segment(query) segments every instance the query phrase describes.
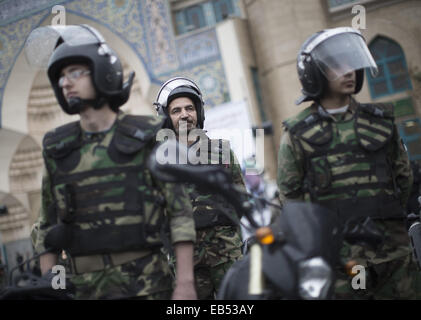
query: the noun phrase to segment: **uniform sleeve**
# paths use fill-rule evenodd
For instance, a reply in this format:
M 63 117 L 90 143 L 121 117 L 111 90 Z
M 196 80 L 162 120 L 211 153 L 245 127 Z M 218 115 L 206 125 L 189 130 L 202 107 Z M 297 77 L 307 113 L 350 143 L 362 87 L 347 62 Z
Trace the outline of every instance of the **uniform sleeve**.
M 406 207 L 411 192 L 411 188 L 413 183 L 413 175 L 410 164 L 407 151 L 401 139 L 398 131 L 396 125 L 394 127 L 394 136 L 392 150 L 392 168 L 394 176 L 396 180 L 396 184 L 400 191 L 400 200 L 403 207 Z
M 169 220 L 171 236 L 171 240 L 173 244 L 179 242 L 187 241 L 191 242 L 195 242 L 196 236 L 195 226 L 193 218 L 193 211 L 190 199 L 187 194 L 184 187 L 180 184 L 168 183 L 163 183 L 163 189 L 166 202 L 166 209 Z
M 53 197 L 51 193 L 51 180 L 47 170 L 44 165 L 42 182 L 41 199 L 41 206 L 40 213 L 38 218 L 32 227 L 31 236 L 35 252 L 38 253 L 45 251 L 44 240 L 46 235 L 55 223 L 51 208 L 52 208 L 54 204 Z
M 237 185 L 243 187 L 245 191 L 246 189 L 246 188 L 243 175 L 242 174 L 241 167 L 235 154 L 233 150 L 231 148 L 230 155 L 231 171 L 233 182 Z
M 304 174 L 304 162 L 300 150 L 293 143 L 288 131 L 284 131 L 283 135 L 282 135 L 279 149 L 278 156 L 277 182 L 280 193 L 280 200 L 282 204 L 286 200 L 303 200 L 302 186 Z

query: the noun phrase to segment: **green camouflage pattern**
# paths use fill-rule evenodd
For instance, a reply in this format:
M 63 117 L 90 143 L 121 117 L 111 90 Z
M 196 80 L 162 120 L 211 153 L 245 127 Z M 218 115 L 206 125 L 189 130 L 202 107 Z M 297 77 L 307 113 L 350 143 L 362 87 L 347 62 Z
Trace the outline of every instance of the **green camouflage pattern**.
M 171 279 L 165 256 L 156 252 L 134 261 L 102 271 L 92 272 L 76 275 L 71 279 L 78 287 L 77 297 L 83 299 L 133 297 L 141 296 L 146 297 L 150 295 L 171 290 Z M 194 242 L 196 237 L 192 215 L 192 207 L 184 189 L 171 183 L 164 183 L 153 178 L 149 171 L 145 167 L 138 173 L 146 184 L 137 186 L 137 190 L 151 199 L 162 198 L 164 204 L 159 206 L 152 202 L 144 201 L 144 215 L 130 215 L 102 220 L 110 224 L 136 224 L 144 220 L 151 224 L 160 222 L 164 216 L 169 223 L 170 235 L 172 244 L 185 241 Z M 44 171 L 42 186 L 42 205 L 40 215 L 31 235 L 36 252 L 40 253 L 45 250 L 44 243 L 45 236 L 57 222 L 57 216 L 51 207 L 55 200 L 59 211 L 65 208 L 63 192 L 59 183 L 53 186 L 52 181 L 52 174 L 59 169 L 55 161 L 44 151 L 45 166 L 49 169 Z M 116 123 L 112 128 L 106 132 L 92 134 L 82 133 L 83 146 L 79 149 L 80 157 L 78 162 L 68 174 L 75 174 L 103 168 L 123 168 L 127 163 L 116 163 L 112 160 L 107 152 L 116 130 Z M 106 191 L 115 196 L 113 201 L 92 209 L 87 208 L 85 214 L 92 212 L 113 209 L 123 209 L 124 200 L 115 200 L 122 193 L 122 186 Z M 109 176 L 103 175 L 97 178 L 81 179 L 73 182 L 80 186 L 87 186 L 100 182 L 118 182 L 119 178 L 124 178 L 124 173 Z M 144 164 L 155 143 L 154 136 L 151 141 L 142 147 L 135 155 L 130 164 Z M 153 244 L 161 243 L 161 233 L 152 234 L 148 233 L 147 242 Z M 82 230 L 98 227 L 95 222 L 81 222 L 79 226 Z M 150 128 L 163 120 L 157 117 L 147 117 Z M 123 119 L 124 113 L 119 113 L 119 120 Z M 66 137 L 67 142 L 77 137 Z
M 215 298 L 223 278 L 228 270 L 234 262 L 242 258 L 241 248 L 242 242 L 239 228 L 232 226 L 215 226 L 215 227 L 197 230 L 197 235 L 196 244 L 194 248 L 194 266 L 196 290 L 199 299 L 204 300 L 211 300 Z
M 351 244 L 344 242 L 341 252 L 342 263 L 355 259 L 361 265 L 367 267 L 367 290 L 353 290 L 351 286 L 351 277 L 347 276 L 341 267 L 339 272 L 335 291 L 337 299 L 372 298 L 380 299 L 403 298 L 418 298 L 421 286 L 420 272 L 416 272 L 416 266 L 413 262 L 409 245 L 409 239 L 404 220 L 375 220 L 374 224 L 383 236 L 383 242 L 378 248 L 374 249 L 364 244 Z M 280 201 L 294 200 L 310 201 L 310 195 L 304 191 L 303 182 L 305 174 L 305 150 L 312 147 L 304 142 L 301 147 L 297 142 L 297 138 L 286 129 L 282 136 L 278 156 L 278 172 L 277 181 L 280 192 Z M 393 124 L 392 139 L 384 141 L 395 178 L 396 183 L 401 192 L 399 196 L 400 202 L 404 207 L 409 196 L 413 179 L 407 154 L 401 142 L 396 126 Z M 332 142 L 329 148 L 333 149 L 338 142 L 339 132 L 341 138 L 349 143 L 357 143 L 354 127 L 355 115 L 357 103 L 353 98 L 346 113 L 332 115 Z M 356 163 L 336 168 L 332 175 L 349 172 L 355 170 L 363 172 L 368 170 L 367 164 Z M 290 128 L 316 110 L 317 106 L 313 104 L 297 116 L 287 120 Z M 392 189 L 382 189 L 376 190 L 362 189 L 358 191 L 358 197 L 369 197 L 384 192 L 390 194 L 394 193 Z M 358 183 L 367 183 L 368 176 L 363 175 L 357 178 L 338 180 L 336 182 L 344 185 Z M 325 194 L 322 199 L 342 199 L 347 198 L 348 194 Z M 374 123 L 377 129 L 385 131 L 387 125 Z M 318 167 L 322 168 L 327 164 L 319 159 Z M 380 134 L 379 140 L 383 139 L 384 135 Z M 328 159 L 333 162 L 340 159 Z M 318 139 L 326 138 L 319 135 Z M 391 176 L 386 178 L 391 181 Z M 368 135 L 373 133 L 364 132 Z
M 197 294 L 199 299 L 214 299 L 224 276 L 233 263 L 242 257 L 241 250 L 242 242 L 240 229 L 236 226 L 215 226 L 203 229 L 196 230 L 197 234 L 196 243 L 194 247 L 194 263 L 195 279 Z M 197 201 L 200 202 L 200 198 L 206 199 L 207 202 L 213 203 L 205 208 L 210 211 L 217 208 L 232 216 L 236 216 L 235 212 L 225 199 L 216 194 L 205 194 L 194 186 L 189 185 L 185 188 L 192 201 L 195 196 Z M 230 149 L 230 159 L 229 164 L 221 164 L 230 171 L 233 183 L 246 190 L 244 181 L 239 163 L 233 151 Z M 223 159 L 224 155 L 220 154 L 212 157 L 212 153 L 222 152 L 219 150 L 210 149 L 210 159 Z M 193 215 L 205 214 L 206 210 L 201 209 L 199 214 L 197 206 L 193 205 Z
M 76 286 L 76 291 L 75 298 L 84 300 L 91 299 L 125 299 L 130 298 L 153 299 L 170 299 L 172 291 L 172 279 L 166 259 L 161 253 L 149 255 L 115 267 L 108 267 L 100 271 L 86 273 L 72 276 L 71 281 Z
M 365 289 L 352 287 L 352 282 L 353 276 L 347 274 L 343 268 L 339 269 L 337 274 L 338 278 L 335 284 L 335 299 L 342 299 L 421 299 L 421 274 L 418 268 L 408 245 L 408 237 L 405 226 L 403 221 L 377 221 L 376 225 L 378 229 L 384 236 L 384 240 L 380 248 L 375 249 L 367 246 L 353 245 L 345 242 L 340 252 L 343 266 L 348 261 L 353 260 L 359 265 L 365 267 Z M 357 283 L 361 283 L 360 278 L 353 280 Z
M 366 161 L 360 161 L 353 163 L 349 163 L 349 159 L 354 155 L 352 148 L 358 148 L 359 143 L 374 148 L 364 137 L 369 136 L 371 141 L 375 140 L 379 148 L 394 136 L 396 141 L 389 144 L 387 151 L 395 160 L 395 172 L 400 181 L 401 199 L 401 204 L 405 204 L 409 196 L 408 178 L 412 176 L 407 166 L 408 158 L 400 142 L 398 132 L 391 119 L 383 119 L 377 123 L 372 123 L 376 130 L 382 133 L 370 132 L 364 126 L 368 121 L 359 115 L 355 121 L 355 116 L 357 105 L 353 99 L 348 112 L 345 113 L 345 118 L 336 120 L 334 116 L 331 116 L 334 121 L 324 121 L 313 126 L 303 132 L 300 139 L 286 131 L 281 140 L 278 158 L 278 184 L 282 196 L 289 198 L 301 197 L 308 201 L 311 195 L 301 190 L 305 167 L 302 160 L 317 150 L 308 141 L 312 140 L 316 144 L 327 144 L 324 153 L 311 158 L 311 166 L 314 170 L 315 191 L 317 195 L 317 201 L 336 199 L 344 199 L 369 197 L 381 194 L 394 195 L 392 176 L 380 178 L 388 180 L 383 182 L 387 187 L 373 187 L 381 182 L 373 171 L 372 164 Z M 317 113 L 317 105 L 313 104 L 293 119 L 285 121 L 290 128 L 300 120 L 304 119 L 311 113 Z M 353 186 L 356 193 L 351 193 L 343 188 Z M 355 125 L 361 138 L 360 143 L 356 136 L 354 126 Z M 328 186 L 330 192 L 323 193 L 323 189 Z M 333 152 L 337 147 L 342 147 L 341 151 Z
M 194 266 L 196 290 L 199 299 L 204 300 L 214 299 L 220 284 L 225 274 L 232 264 L 242 257 L 241 249 L 242 243 L 240 227 L 236 226 L 213 226 L 199 229 L 196 229 L 196 242 L 194 248 Z M 193 215 L 205 214 L 214 210 L 222 211 L 236 219 L 237 215 L 232 207 L 222 196 L 215 194 L 207 194 L 202 191 L 197 189 L 195 185 L 191 184 L 185 184 L 185 189 L 193 203 Z M 208 148 L 209 156 L 209 164 L 217 165 L 221 165 L 229 170 L 234 184 L 245 191 L 246 189 L 240 166 L 234 152 L 230 148 L 221 150 L 217 148 Z M 174 257 L 169 256 L 170 265 L 174 268 Z M 206 201 L 206 206 L 200 205 L 200 209 L 197 204 Z M 229 147 L 229 142 L 225 140 L 222 144 Z M 227 157 L 225 151 L 229 151 L 229 163 Z M 215 159 L 219 159 L 219 164 L 215 163 Z
M 194 184 L 186 184 L 186 190 L 193 203 L 198 205 L 193 205 L 193 213 L 195 217 L 202 214 L 207 214 L 207 211 L 211 211 L 215 210 L 226 213 L 225 215 L 233 217 L 235 220 L 238 216 L 234 209 L 221 195 L 215 194 L 205 194 L 202 190 L 198 190 Z M 209 148 L 208 165 L 218 165 L 228 170 L 231 176 L 233 183 L 246 192 L 245 183 L 242 174 L 241 167 L 234 152 L 229 146 L 229 141 L 225 140 L 222 140 L 223 149 L 216 147 Z M 219 159 L 219 164 L 213 162 L 215 159 Z M 216 140 L 210 140 L 213 142 Z M 228 151 L 229 153 L 229 159 L 228 156 Z

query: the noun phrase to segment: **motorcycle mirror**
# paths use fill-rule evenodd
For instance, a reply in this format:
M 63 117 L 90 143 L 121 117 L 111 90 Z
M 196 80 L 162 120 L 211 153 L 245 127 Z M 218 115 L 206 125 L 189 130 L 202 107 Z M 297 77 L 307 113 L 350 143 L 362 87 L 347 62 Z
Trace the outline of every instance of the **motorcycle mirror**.
M 359 273 L 354 272 L 353 270 L 354 266 L 357 266 L 358 264 L 359 263 L 355 260 L 349 260 L 345 265 L 344 267 L 345 271 L 348 275 L 353 277 Z

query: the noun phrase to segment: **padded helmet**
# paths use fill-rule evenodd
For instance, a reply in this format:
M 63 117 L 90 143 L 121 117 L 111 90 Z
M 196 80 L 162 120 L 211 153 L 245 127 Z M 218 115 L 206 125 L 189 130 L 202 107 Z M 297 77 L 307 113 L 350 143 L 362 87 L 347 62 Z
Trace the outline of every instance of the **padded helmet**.
M 328 29 L 317 32 L 308 38 L 303 44 L 299 51 L 297 58 L 297 71 L 302 87 L 302 95 L 296 102 L 297 105 L 305 101 L 318 100 L 322 97 L 327 87 L 328 77 L 332 77 L 332 75 L 328 75 L 327 70 L 337 70 L 333 74 L 337 78 L 351 71 L 356 71 L 356 85 L 354 93 L 358 93 L 362 88 L 364 77 L 364 68 L 370 68 L 374 77 L 377 73 L 377 66 L 366 45 L 363 37 L 358 30 L 348 27 L 338 27 L 340 28 Z
M 156 100 L 154 104 L 158 113 L 158 115 L 162 115 L 168 117 L 164 125 L 167 128 L 174 129 L 173 125 L 168 113 L 168 107 L 171 102 L 175 99 L 181 97 L 186 97 L 190 98 L 193 102 L 195 106 L 197 115 L 197 124 L 199 128 L 203 129 L 204 125 L 205 116 L 204 107 L 204 103 L 203 99 L 202 94 L 198 86 L 191 80 L 187 78 L 183 77 L 175 77 L 165 82 L 161 87 L 158 93 Z
M 119 107 L 124 104 L 128 100 L 132 83 L 135 73 L 131 73 L 127 82 L 123 84 L 123 71 L 121 63 L 115 52 L 108 46 L 100 33 L 95 29 L 87 25 L 70 25 L 68 26 L 53 26 L 41 27 L 33 30 L 27 40 L 26 49 L 27 59 L 34 64 L 42 64 L 42 61 L 48 61 L 47 68 L 47 74 L 58 101 L 63 110 L 69 114 L 75 114 L 79 112 L 84 103 L 88 103 L 95 108 L 101 108 L 105 102 L 108 102 L 113 111 L 117 112 Z M 61 70 L 68 65 L 78 63 L 87 64 L 90 70 L 93 85 L 96 91 L 96 98 L 92 100 L 83 100 L 79 98 L 71 99 L 68 103 L 63 94 L 63 90 L 58 84 Z M 46 48 L 38 48 L 44 44 Z

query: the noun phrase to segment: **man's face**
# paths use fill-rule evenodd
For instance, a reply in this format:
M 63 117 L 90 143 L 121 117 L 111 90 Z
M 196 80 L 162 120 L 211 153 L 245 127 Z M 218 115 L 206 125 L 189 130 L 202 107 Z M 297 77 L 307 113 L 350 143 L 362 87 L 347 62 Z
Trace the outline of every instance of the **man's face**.
M 195 106 L 193 102 L 190 98 L 186 97 L 180 97 L 172 100 L 168 107 L 168 113 L 177 134 L 179 133 L 180 121 L 187 121 L 187 132 L 197 127 L 197 114 Z
M 354 93 L 355 92 L 356 84 L 356 71 L 352 71 L 345 74 L 337 79 L 332 81 L 328 81 L 328 89 L 329 93 L 337 95 L 340 94 L 345 95 L 349 95 Z M 328 75 L 328 77 L 331 72 L 328 68 L 327 71 Z
M 62 88 L 64 96 L 67 102 L 72 96 L 73 98 L 77 97 L 83 99 L 94 99 L 96 95 L 95 89 L 93 85 L 88 66 L 83 64 L 74 64 L 64 67 L 61 71 L 59 81 L 59 86 Z

